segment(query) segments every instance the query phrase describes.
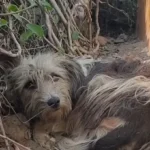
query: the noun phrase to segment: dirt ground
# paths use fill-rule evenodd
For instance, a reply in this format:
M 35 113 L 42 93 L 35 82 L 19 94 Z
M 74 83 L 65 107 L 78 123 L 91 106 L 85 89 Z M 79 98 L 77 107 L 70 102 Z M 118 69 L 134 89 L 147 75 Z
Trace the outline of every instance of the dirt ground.
M 144 42 L 136 38 L 136 36 L 132 35 L 133 36 L 128 36 L 123 34 L 121 35 L 116 39 L 108 38 L 110 42 L 105 46 L 104 47 L 101 51 L 101 58 L 105 59 L 106 58 L 114 58 L 127 56 L 131 56 L 139 58 L 145 61 L 146 60 L 150 59 L 150 51 L 148 51 L 148 49 L 146 45 L 146 42 Z

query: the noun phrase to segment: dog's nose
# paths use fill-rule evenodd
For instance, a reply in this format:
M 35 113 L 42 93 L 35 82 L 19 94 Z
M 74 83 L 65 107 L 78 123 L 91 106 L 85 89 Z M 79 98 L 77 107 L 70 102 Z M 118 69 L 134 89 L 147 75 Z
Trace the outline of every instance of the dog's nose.
M 48 105 L 54 108 L 55 108 L 59 107 L 60 101 L 59 97 L 51 97 L 47 102 Z

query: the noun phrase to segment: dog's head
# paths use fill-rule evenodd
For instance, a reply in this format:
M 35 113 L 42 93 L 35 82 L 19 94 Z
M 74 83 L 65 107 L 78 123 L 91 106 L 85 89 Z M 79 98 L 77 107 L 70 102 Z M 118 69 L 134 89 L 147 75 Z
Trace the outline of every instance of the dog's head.
M 50 53 L 51 54 L 39 54 L 34 57 L 30 57 L 22 59 L 18 66 L 13 69 L 9 75 L 8 82 L 9 80 L 10 86 L 7 92 L 12 91 L 13 96 L 15 94 L 17 99 L 21 102 L 24 109 L 24 111 L 28 118 L 32 118 L 36 115 L 40 117 L 45 120 L 49 119 L 53 120 L 62 118 L 67 116 L 76 100 L 76 93 L 78 89 L 82 83 L 82 79 L 84 76 L 81 67 L 76 62 L 65 57 Z

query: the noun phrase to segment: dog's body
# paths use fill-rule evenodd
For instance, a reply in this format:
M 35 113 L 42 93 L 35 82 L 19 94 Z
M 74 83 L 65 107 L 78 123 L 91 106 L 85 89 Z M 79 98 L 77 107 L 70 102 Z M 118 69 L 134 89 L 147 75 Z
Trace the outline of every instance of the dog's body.
M 137 60 L 119 60 L 109 63 L 105 63 L 97 62 L 88 75 L 85 80 L 86 87 L 83 92 L 78 101 L 74 110 L 70 114 L 68 121 L 67 127 L 68 135 L 72 135 L 68 139 L 64 138 L 59 144 L 61 150 L 69 149 L 74 150 L 78 149 L 83 150 L 87 149 L 94 150 L 116 150 L 120 149 L 127 150 L 136 150 L 141 148 L 143 144 L 147 143 L 150 139 L 149 133 L 150 127 L 150 106 L 149 102 L 150 96 L 150 80 L 145 77 L 150 77 L 150 64 L 145 64 Z M 106 124 L 102 124 L 106 121 Z M 96 74 L 100 74 L 96 76 Z M 109 122 L 108 120 L 112 120 Z
M 116 150 L 130 144 L 136 143 L 134 144 L 132 149 L 138 149 L 146 142 L 150 140 L 149 132 L 150 128 L 150 123 L 149 119 L 150 109 L 149 99 L 150 93 L 150 80 L 142 76 L 135 77 L 130 79 L 116 79 L 103 75 L 101 75 L 96 77 L 90 82 L 87 90 L 78 102 L 75 109 L 71 112 L 70 117 L 69 125 L 68 125 L 70 133 L 73 137 L 80 137 L 81 135 L 85 135 L 84 139 L 92 143 L 90 149 L 99 150 L 107 149 L 108 150 Z M 106 132 L 107 136 L 103 136 L 101 131 L 102 127 L 101 123 L 102 123 L 103 119 L 110 118 L 114 117 L 120 119 L 118 125 L 114 129 L 109 132 Z M 95 139 L 96 145 L 93 144 L 93 142 Z
M 38 118 L 33 125 L 34 130 L 33 134 L 34 138 L 37 142 L 48 149 L 55 144 L 55 139 L 51 137 L 51 135 L 55 137 L 57 141 L 57 145 L 61 150 L 65 149 L 74 150 L 78 149 L 83 150 L 91 149 L 94 150 L 101 150 L 105 149 L 110 150 L 116 150 L 125 146 L 132 145 L 133 149 L 136 149 L 135 145 L 139 144 L 138 147 L 150 140 L 149 133 L 147 132 L 150 128 L 149 122 L 150 110 L 149 106 L 150 88 L 149 89 L 150 82 L 148 78 L 139 75 L 144 75 L 148 77 L 150 72 L 146 70 L 141 62 L 136 60 L 130 62 L 122 60 L 110 63 L 103 63 L 97 62 L 89 73 L 86 73 L 87 77 L 84 76 L 81 66 L 76 62 L 65 57 L 63 57 L 53 54 L 40 54 L 31 59 L 31 57 L 23 59 L 11 72 L 8 79 L 9 83 L 8 93 L 6 92 L 7 99 L 13 98 L 13 101 L 22 103 L 24 113 L 29 119 Z M 59 135 L 66 133 L 68 137 L 61 136 Z M 140 130 L 145 130 L 143 135 Z M 148 123 L 143 124 L 144 120 Z M 142 137 L 146 134 L 145 138 Z

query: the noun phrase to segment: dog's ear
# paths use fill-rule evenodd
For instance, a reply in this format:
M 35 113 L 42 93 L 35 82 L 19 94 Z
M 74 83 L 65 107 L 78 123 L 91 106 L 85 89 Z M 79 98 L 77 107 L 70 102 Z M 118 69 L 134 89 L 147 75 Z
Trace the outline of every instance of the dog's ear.
M 71 59 L 66 59 L 66 60 L 62 62 L 62 66 L 66 71 L 67 69 L 67 73 L 69 80 L 69 81 L 71 84 L 71 92 L 73 93 L 71 93 L 73 104 L 75 104 L 77 102 L 78 98 L 78 93 L 80 93 L 79 90 L 81 86 L 82 88 L 84 77 L 85 77 L 82 69 L 80 65 L 75 61 Z
M 13 107 L 15 102 L 16 103 L 17 94 L 15 93 L 14 92 L 13 87 L 14 85 L 11 81 L 10 83 L 9 75 L 11 74 L 11 70 L 18 66 L 19 65 L 21 60 L 21 56 L 13 57 L 10 56 L 6 54 L 0 53 L 0 75 L 1 77 L 4 76 L 4 82 L 6 83 L 6 87 L 7 87 L 5 91 L 4 90 L 4 94 L 5 98 L 3 99 L 7 99 L 8 103 L 7 101 L 6 103 L 9 108 L 11 106 L 8 106 L 9 105 L 8 102 L 11 104 L 12 104 Z
M 21 58 L 21 56 L 20 55 L 15 57 L 12 57 L 6 54 L 0 53 L 0 72 L 3 73 L 8 73 L 8 71 L 14 68 L 19 65 Z

